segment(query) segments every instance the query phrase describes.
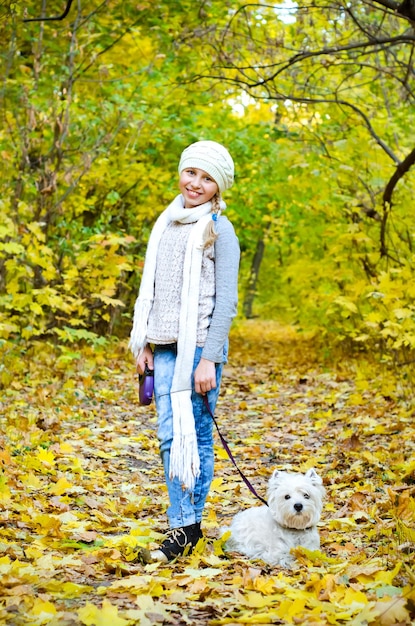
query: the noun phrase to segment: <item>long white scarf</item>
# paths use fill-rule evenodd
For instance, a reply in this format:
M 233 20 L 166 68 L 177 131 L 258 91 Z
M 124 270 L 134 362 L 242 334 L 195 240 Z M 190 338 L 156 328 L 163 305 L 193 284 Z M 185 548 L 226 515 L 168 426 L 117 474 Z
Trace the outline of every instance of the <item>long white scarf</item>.
M 177 344 L 177 355 L 171 390 L 171 397 L 173 417 L 173 438 L 170 454 L 169 474 L 171 479 L 177 477 L 186 488 L 193 491 L 196 479 L 200 473 L 200 465 L 191 396 L 191 381 L 197 333 L 199 289 L 203 252 L 203 235 L 207 224 L 211 218 L 211 201 L 191 209 L 185 208 L 183 197 L 180 193 L 159 217 L 152 230 L 147 248 L 143 273 L 139 294 L 134 307 L 134 319 L 129 345 L 136 359 L 147 344 L 147 324 L 154 297 L 154 288 L 158 246 L 163 232 L 173 220 L 184 224 L 195 223 L 190 233 L 185 252 L 178 339 Z M 225 204 L 221 201 L 221 209 L 225 208 Z

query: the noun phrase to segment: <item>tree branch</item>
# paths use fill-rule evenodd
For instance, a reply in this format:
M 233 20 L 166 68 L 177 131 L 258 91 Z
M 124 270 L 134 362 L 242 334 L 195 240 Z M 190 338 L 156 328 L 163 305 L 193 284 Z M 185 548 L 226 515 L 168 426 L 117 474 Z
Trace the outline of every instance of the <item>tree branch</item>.
M 370 134 L 375 141 L 394 162 L 399 166 L 400 162 L 398 158 L 384 141 L 380 137 L 376 132 L 371 124 L 369 119 L 365 113 L 354 104 L 344 100 L 334 99 L 312 99 L 292 98 L 287 96 L 285 99 L 307 103 L 332 103 L 340 106 L 344 106 L 350 108 L 362 118 Z
M 27 18 L 23 19 L 23 22 L 44 21 L 54 21 L 63 20 L 68 14 L 70 10 L 73 0 L 67 0 L 66 8 L 62 14 L 58 16 L 49 17 Z
M 334 104 L 338 106 L 343 106 L 351 109 L 361 117 L 370 134 L 375 141 L 396 165 L 400 165 L 400 160 L 389 147 L 381 138 L 374 129 L 367 115 L 358 107 L 354 104 L 345 100 L 325 98 L 314 98 L 296 97 L 289 94 L 268 91 L 268 96 L 255 96 L 262 100 L 289 101 L 307 104 Z M 248 82 L 235 78 L 229 79 L 222 76 L 206 75 L 208 76 L 200 75 L 193 78 L 193 82 L 202 78 L 206 78 L 239 85 L 246 93 L 252 96 L 252 88 L 259 86 L 266 88 L 268 81 L 252 85 Z
M 271 81 L 288 68 L 307 59 L 322 56 L 338 55 L 339 53 L 359 49 L 363 50 L 369 47 L 382 47 L 386 45 L 392 45 L 404 43 L 415 43 L 415 34 L 406 33 L 395 37 L 375 38 L 368 41 L 355 42 L 341 46 L 334 46 L 311 51 L 299 52 L 292 56 L 273 74 L 252 84 L 252 87 L 260 86 L 267 82 Z M 240 71 L 247 69 L 254 69 L 254 65 L 250 65 L 239 67 L 237 64 L 233 63 L 229 65 L 222 65 L 223 69 L 230 69 Z M 274 63 L 266 65 L 258 65 L 256 69 L 267 69 L 278 65 Z
M 408 19 L 412 22 L 415 21 L 415 0 L 403 0 L 402 2 L 398 2 L 394 0 L 373 0 L 373 2 L 393 11 L 397 15 Z
M 392 208 L 392 198 L 393 192 L 400 179 L 404 176 L 415 163 L 415 148 L 412 150 L 403 161 L 399 162 L 395 171 L 386 186 L 383 195 L 383 212 L 380 230 L 380 254 L 383 258 L 388 255 L 388 248 L 386 242 L 386 231 L 388 219 Z
M 392 198 L 393 192 L 396 186 L 399 181 L 409 170 L 415 163 L 415 147 L 406 157 L 403 161 L 399 162 L 395 171 L 393 175 L 390 179 L 385 188 L 383 196 L 383 202 L 384 206 L 392 206 Z

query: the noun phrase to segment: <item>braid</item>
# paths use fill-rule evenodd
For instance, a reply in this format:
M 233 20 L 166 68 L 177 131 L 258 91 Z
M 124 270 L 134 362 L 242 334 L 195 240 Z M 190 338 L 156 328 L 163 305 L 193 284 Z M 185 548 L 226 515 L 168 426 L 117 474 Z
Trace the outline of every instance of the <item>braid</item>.
M 212 245 L 217 239 L 218 235 L 215 229 L 215 220 L 211 219 L 207 225 L 204 234 L 204 243 L 203 247 L 206 248 Z M 212 198 L 212 217 L 220 215 L 220 195 L 218 191 Z

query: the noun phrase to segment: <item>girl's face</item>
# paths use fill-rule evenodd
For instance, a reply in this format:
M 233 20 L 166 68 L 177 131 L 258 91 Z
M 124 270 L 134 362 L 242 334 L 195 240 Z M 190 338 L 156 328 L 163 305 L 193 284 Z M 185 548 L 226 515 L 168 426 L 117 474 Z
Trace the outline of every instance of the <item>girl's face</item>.
M 205 203 L 211 200 L 218 190 L 218 186 L 208 173 L 198 168 L 187 168 L 181 172 L 179 180 L 179 188 L 185 200 L 185 208 L 192 208 Z

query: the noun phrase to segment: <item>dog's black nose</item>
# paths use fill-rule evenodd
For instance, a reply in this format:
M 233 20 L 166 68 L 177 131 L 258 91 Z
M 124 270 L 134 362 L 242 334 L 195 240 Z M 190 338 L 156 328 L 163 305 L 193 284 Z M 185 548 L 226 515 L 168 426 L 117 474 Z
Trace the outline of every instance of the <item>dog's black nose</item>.
M 300 512 L 303 508 L 303 504 L 301 503 L 295 503 L 294 505 L 294 509 L 298 512 Z

